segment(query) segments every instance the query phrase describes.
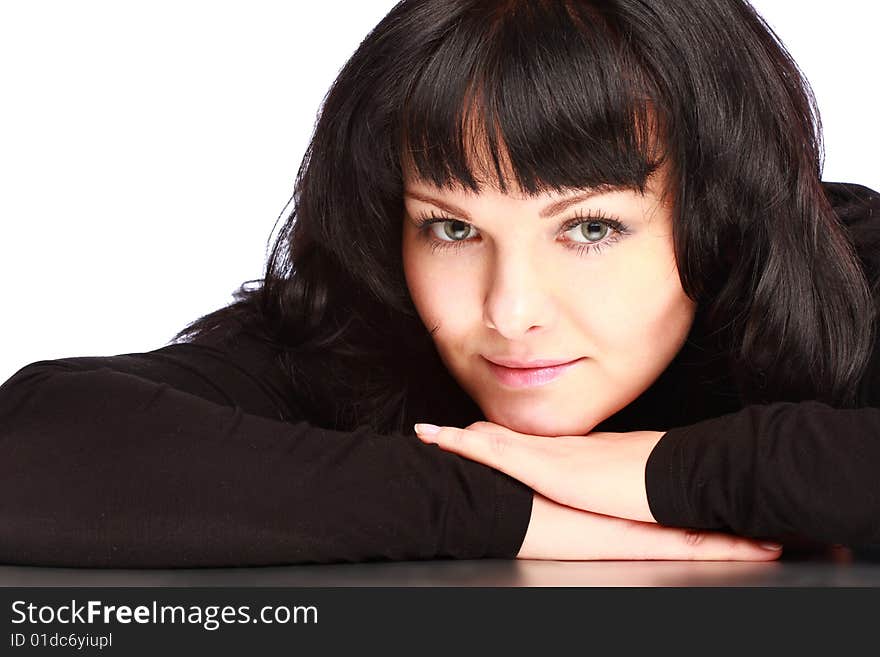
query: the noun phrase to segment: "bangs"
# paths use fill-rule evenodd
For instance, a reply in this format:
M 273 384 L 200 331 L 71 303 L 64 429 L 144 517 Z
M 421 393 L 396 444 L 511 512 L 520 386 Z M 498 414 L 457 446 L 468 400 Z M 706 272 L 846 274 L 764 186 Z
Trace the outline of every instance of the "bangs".
M 441 188 L 462 188 L 476 193 L 486 184 L 506 193 L 511 186 L 528 195 L 578 188 L 616 187 L 637 189 L 644 194 L 647 178 L 662 164 L 663 152 L 657 93 L 616 29 L 599 11 L 583 3 L 509 0 L 502 2 L 470 3 L 468 11 L 447 19 L 449 24 L 424 58 L 424 64 L 414 75 L 400 123 L 402 130 L 402 165 L 414 178 Z

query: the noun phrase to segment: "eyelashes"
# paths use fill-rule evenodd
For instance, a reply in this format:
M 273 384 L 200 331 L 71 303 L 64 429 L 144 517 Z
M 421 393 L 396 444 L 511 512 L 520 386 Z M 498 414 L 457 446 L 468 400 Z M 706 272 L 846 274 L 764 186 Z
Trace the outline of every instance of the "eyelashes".
M 591 211 L 587 213 L 576 213 L 573 218 L 565 222 L 561 228 L 561 233 L 566 233 L 579 226 L 606 226 L 609 230 L 607 234 L 595 242 L 566 240 L 563 243 L 565 247 L 575 252 L 578 256 L 587 255 L 598 255 L 631 233 L 629 227 L 619 220 L 600 211 Z M 438 239 L 433 236 L 434 225 L 457 224 L 462 230 L 474 228 L 470 223 L 443 215 L 432 210 L 418 214 L 413 220 L 419 232 L 420 237 L 428 242 L 432 253 L 451 249 L 457 250 L 465 247 L 474 240 L 454 239 L 450 240 Z

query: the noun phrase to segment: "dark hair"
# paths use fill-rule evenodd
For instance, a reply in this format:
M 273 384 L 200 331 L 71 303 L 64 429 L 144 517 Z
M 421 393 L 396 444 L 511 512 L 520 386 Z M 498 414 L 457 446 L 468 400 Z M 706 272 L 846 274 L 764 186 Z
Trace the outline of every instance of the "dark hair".
M 871 351 L 874 328 L 873 300 L 855 250 L 823 191 L 821 123 L 811 90 L 783 45 L 750 5 L 740 0 L 663 1 L 659 0 L 403 0 L 372 30 L 343 68 L 326 97 L 295 186 L 292 209 L 272 249 L 263 279 L 236 292 L 235 302 L 192 323 L 174 338 L 199 341 L 246 324 L 284 347 L 282 360 L 292 380 L 311 402 L 314 419 L 340 428 L 366 424 L 380 431 L 404 431 L 414 409 L 461 405 L 464 395 L 445 371 L 408 295 L 401 263 L 403 165 L 434 184 L 478 190 L 486 179 L 503 190 L 511 184 L 528 193 L 608 184 L 643 190 L 648 176 L 666 161 L 674 199 L 674 248 L 684 292 L 698 304 L 697 324 L 731 368 L 744 402 L 815 399 L 838 405 L 851 405 Z M 477 149 L 488 156 L 476 164 Z

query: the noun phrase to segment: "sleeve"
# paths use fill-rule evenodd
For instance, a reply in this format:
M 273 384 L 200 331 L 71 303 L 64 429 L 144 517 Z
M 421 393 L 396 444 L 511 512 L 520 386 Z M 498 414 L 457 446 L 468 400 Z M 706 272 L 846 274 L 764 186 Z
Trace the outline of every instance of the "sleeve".
M 739 411 L 667 431 L 648 458 L 645 474 L 648 503 L 655 518 L 660 524 L 705 529 L 717 529 L 754 537 L 794 537 L 816 542 L 861 547 L 880 543 L 880 408 L 837 409 L 817 401 L 749 405 Z
M 530 519 L 532 491 L 507 475 L 419 441 L 414 435 L 372 433 L 363 427 L 347 433 L 311 425 L 288 398 L 270 357 L 242 344 L 236 349 L 190 344 L 173 344 L 151 352 L 102 357 L 80 357 L 30 363 L 0 386 L 0 562 L 60 566 L 113 567 L 200 567 L 447 558 L 515 557 Z

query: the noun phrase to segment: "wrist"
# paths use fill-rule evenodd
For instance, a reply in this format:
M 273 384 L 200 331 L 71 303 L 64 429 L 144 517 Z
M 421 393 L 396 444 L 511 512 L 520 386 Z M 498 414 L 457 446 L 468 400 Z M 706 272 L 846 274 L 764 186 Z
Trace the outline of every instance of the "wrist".
M 651 453 L 666 431 L 636 431 L 624 433 L 597 434 L 592 444 L 591 472 L 585 473 L 589 478 L 596 502 L 589 509 L 595 512 L 645 522 L 656 522 L 648 503 L 645 479 L 645 469 Z

